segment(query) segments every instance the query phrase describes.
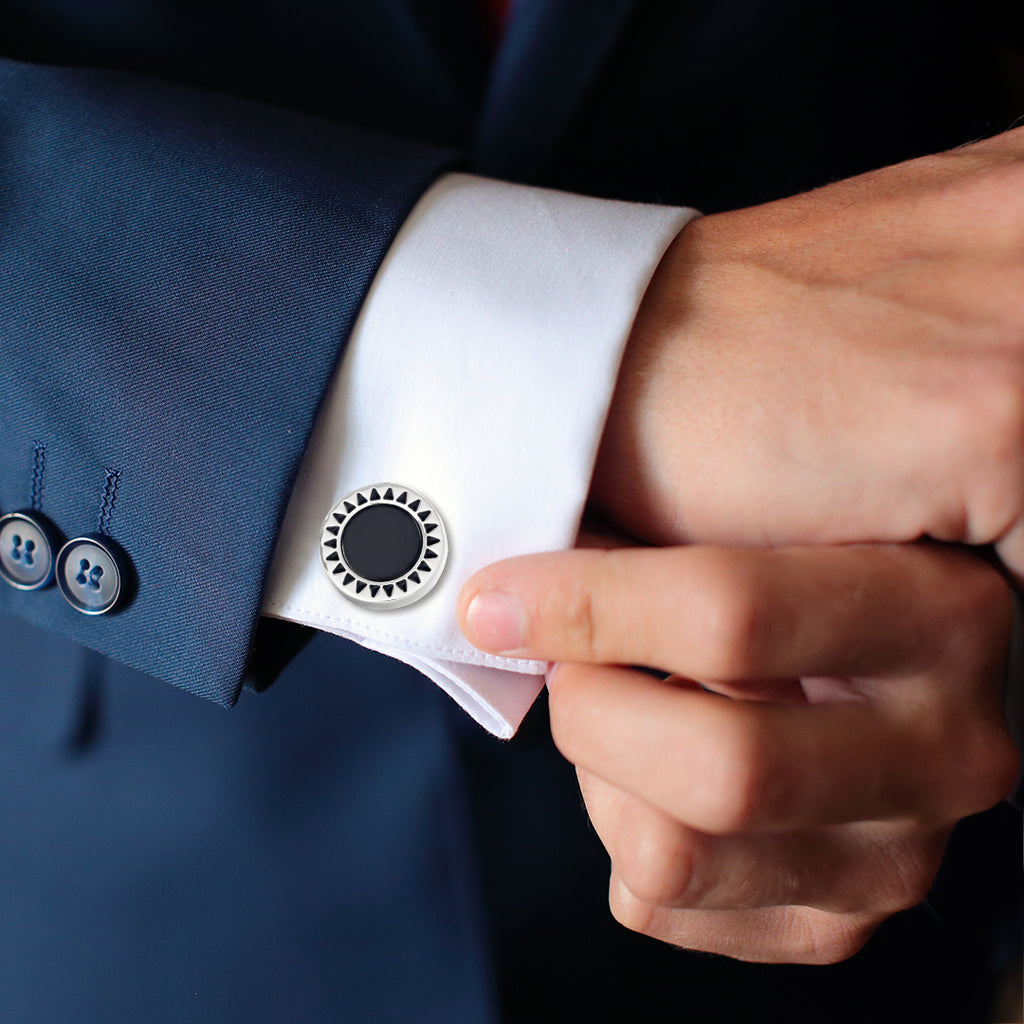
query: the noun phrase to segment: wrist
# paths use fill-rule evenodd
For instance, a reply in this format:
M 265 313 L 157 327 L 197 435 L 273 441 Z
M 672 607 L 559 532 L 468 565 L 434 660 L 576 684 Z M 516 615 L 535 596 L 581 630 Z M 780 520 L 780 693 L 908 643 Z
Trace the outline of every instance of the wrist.
M 685 524 L 673 490 L 675 452 L 668 445 L 679 441 L 665 432 L 665 418 L 660 411 L 678 373 L 678 339 L 687 306 L 687 282 L 693 281 L 694 251 L 701 233 L 696 221 L 681 230 L 663 255 L 646 290 L 626 344 L 594 468 L 591 497 L 598 508 L 612 523 L 641 539 L 656 543 L 679 543 L 687 540 Z

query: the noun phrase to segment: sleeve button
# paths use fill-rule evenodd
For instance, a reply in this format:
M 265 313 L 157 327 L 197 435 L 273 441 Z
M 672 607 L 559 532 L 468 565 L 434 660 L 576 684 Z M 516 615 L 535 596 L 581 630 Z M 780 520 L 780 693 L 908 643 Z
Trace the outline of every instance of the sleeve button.
M 54 526 L 40 513 L 27 511 L 7 513 L 0 518 L 0 574 L 7 583 L 19 590 L 32 591 L 42 589 L 50 584 L 54 577 L 54 554 L 60 546 L 60 535 Z
M 61 593 L 71 606 L 83 614 L 98 615 L 110 613 L 125 600 L 129 568 L 127 558 L 118 545 L 105 536 L 94 534 L 70 539 L 61 549 L 57 557 L 56 578 Z

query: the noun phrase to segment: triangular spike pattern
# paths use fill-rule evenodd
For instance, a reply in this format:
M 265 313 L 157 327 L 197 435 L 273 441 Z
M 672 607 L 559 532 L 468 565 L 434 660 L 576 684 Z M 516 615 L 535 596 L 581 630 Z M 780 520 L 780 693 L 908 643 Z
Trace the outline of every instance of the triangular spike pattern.
M 329 526 L 328 526 L 325 531 L 335 536 L 339 533 L 340 527 L 338 526 Z
M 351 512 L 355 510 L 355 506 L 350 503 L 346 501 L 344 503 L 346 511 Z
M 430 510 L 426 510 L 418 513 L 418 517 L 421 521 L 425 521 L 430 515 Z
M 340 524 L 344 522 L 346 515 L 338 513 L 333 514 L 335 520 Z
M 434 558 L 438 557 L 437 552 L 430 550 L 425 551 L 425 558 Z
M 427 545 L 434 545 L 440 543 L 440 539 L 437 537 L 427 537 Z
M 338 574 L 345 570 L 345 566 L 342 564 L 338 564 L 340 565 L 335 566 L 333 570 L 332 569 L 332 574 Z
M 324 557 L 326 561 L 335 561 L 339 560 L 339 556 L 338 552 L 334 551 Z
M 394 496 L 392 488 L 389 487 L 386 491 L 384 495 L 384 500 L 393 500 Z
M 375 501 L 379 501 L 381 497 L 379 493 L 375 487 L 371 491 L 370 500 Z
M 358 581 L 356 585 L 356 592 L 360 593 L 366 588 L 367 584 L 362 581 Z
M 397 499 L 398 502 L 405 504 L 407 500 L 408 496 L 408 491 L 403 491 L 401 495 Z
M 430 566 L 425 562 L 421 562 L 417 567 L 418 570 L 425 571 L 430 571 Z
M 435 523 L 425 525 L 425 531 L 428 533 L 432 532 L 437 529 L 437 524 Z
M 419 507 L 420 501 L 421 500 L 417 499 L 410 503 L 409 504 L 409 508 L 414 511 Z
M 348 585 L 353 582 L 355 578 L 352 574 L 348 573 L 343 580 L 343 585 Z
M 393 592 L 393 585 L 389 584 L 388 585 L 384 585 L 383 589 L 388 597 L 391 597 Z
M 396 585 L 404 594 L 407 590 L 407 584 L 405 580 L 399 580 Z
M 419 575 L 415 572 L 411 572 L 409 578 L 409 579 L 418 584 L 421 582 Z
M 322 542 L 325 548 L 336 548 L 338 543 L 337 538 L 330 538 Z
M 379 585 L 371 585 L 370 589 L 372 597 L 375 597 L 380 587 Z
M 357 497 L 357 504 L 362 505 L 367 503 L 367 499 L 364 495 L 360 494 Z

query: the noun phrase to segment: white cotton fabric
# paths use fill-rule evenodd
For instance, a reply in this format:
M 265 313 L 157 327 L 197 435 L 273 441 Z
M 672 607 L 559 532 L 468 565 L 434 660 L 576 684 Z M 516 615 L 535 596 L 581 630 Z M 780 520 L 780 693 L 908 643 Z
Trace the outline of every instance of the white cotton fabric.
M 414 666 L 448 693 L 483 726 L 498 737 L 511 737 L 544 684 L 545 663 L 495 657 L 475 649 L 461 634 L 454 614 L 458 592 L 469 576 L 492 561 L 526 553 L 570 548 L 575 540 L 622 353 L 644 291 L 666 247 L 696 212 L 684 209 L 606 201 L 453 173 L 429 189 L 406 221 L 378 272 L 322 408 L 287 511 L 265 592 L 263 613 L 340 635 Z M 332 585 L 319 560 L 319 540 L 323 519 L 337 501 L 352 490 L 380 482 L 400 483 L 422 493 L 439 511 L 448 533 L 449 557 L 442 579 L 424 599 L 394 611 L 367 609 L 350 602 Z

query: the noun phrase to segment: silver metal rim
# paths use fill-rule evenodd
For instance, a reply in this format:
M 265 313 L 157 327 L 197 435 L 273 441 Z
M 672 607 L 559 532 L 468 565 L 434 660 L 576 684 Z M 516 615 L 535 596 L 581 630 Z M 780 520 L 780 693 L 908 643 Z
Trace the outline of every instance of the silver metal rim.
M 341 594 L 354 603 L 362 606 L 383 610 L 403 607 L 421 599 L 437 584 L 444 570 L 448 555 L 448 541 L 444 524 L 435 506 L 420 493 L 406 486 L 392 483 L 377 483 L 352 491 L 339 500 L 325 517 L 320 536 L 320 558 L 328 577 Z M 414 569 L 390 580 L 382 581 L 365 579 L 346 563 L 340 547 L 346 521 L 352 513 L 371 505 L 394 505 L 412 513 L 421 524 L 422 546 Z

